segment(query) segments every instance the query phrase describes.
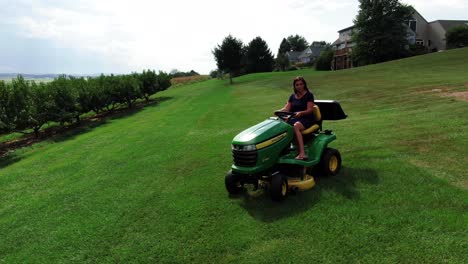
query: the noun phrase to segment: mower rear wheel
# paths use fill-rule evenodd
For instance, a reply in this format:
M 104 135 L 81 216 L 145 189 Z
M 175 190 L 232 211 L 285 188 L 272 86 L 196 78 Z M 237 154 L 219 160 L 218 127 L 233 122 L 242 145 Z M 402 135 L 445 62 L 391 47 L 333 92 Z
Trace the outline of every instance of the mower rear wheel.
M 271 196 L 272 200 L 277 201 L 281 201 L 285 199 L 288 193 L 288 184 L 287 177 L 284 175 L 280 173 L 277 174 L 272 176 L 271 186 L 270 188 Z
M 239 175 L 234 174 L 233 175 L 232 170 L 230 170 L 225 177 L 225 185 L 227 190 L 229 194 L 233 195 L 238 194 L 242 192 L 243 188 L 240 182 L 240 178 Z
M 334 176 L 338 174 L 341 168 L 341 156 L 338 150 L 331 148 L 326 148 L 322 154 L 322 158 L 320 162 L 320 167 L 321 173 L 325 176 Z

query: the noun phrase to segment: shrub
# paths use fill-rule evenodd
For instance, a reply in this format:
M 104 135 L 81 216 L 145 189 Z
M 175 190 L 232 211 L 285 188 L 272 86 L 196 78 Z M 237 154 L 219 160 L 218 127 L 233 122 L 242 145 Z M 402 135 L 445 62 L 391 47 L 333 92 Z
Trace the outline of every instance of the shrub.
M 219 76 L 219 71 L 217 70 L 214 70 L 210 71 L 210 77 L 213 78 L 218 78 Z
M 333 49 L 329 48 L 328 48 L 323 51 L 322 52 L 316 62 L 316 70 L 321 71 L 330 71 L 331 69 L 331 64 L 333 59 L 334 53 Z
M 461 25 L 452 28 L 448 30 L 446 34 L 447 46 L 449 48 L 458 48 L 468 46 L 468 25 Z
M 295 66 L 299 68 L 303 68 L 312 67 L 315 65 L 314 61 L 309 61 L 311 62 L 303 63 L 305 62 L 301 62 L 295 63 L 294 67 Z

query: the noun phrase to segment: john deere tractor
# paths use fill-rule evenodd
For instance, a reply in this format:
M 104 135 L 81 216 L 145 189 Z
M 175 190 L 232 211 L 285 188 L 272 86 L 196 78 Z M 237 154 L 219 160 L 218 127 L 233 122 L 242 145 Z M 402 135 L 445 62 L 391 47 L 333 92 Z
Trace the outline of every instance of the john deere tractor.
M 298 148 L 295 141 L 294 127 L 285 121 L 295 113 L 275 111 L 275 116 L 245 130 L 235 136 L 232 142 L 232 152 L 234 163 L 225 177 L 225 185 L 229 194 L 240 194 L 246 185 L 253 185 L 254 190 L 261 188 L 268 189 L 274 202 L 284 200 L 290 192 L 302 191 L 310 189 L 316 184 L 313 175 L 321 174 L 327 176 L 332 176 L 339 173 L 341 166 L 341 156 L 338 150 L 328 147 L 329 143 L 336 139 L 335 133 L 331 130 L 322 130 L 322 124 L 323 120 L 341 120 L 347 117 L 338 101 L 328 100 L 315 100 L 314 113 L 315 123 L 309 128 L 303 131 L 304 147 L 308 160 L 302 160 L 294 159 L 298 154 Z

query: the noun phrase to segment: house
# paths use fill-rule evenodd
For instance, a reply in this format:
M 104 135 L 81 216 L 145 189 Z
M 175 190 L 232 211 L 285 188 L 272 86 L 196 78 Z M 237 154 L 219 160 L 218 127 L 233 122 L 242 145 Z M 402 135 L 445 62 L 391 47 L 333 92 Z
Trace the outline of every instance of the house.
M 408 36 L 409 44 L 413 44 L 420 45 L 426 48 L 427 51 L 431 51 L 433 52 L 441 50 L 446 50 L 447 48 L 445 37 L 448 30 L 454 27 L 466 24 L 468 26 L 468 20 L 438 20 L 429 22 L 420 14 L 415 10 L 414 11 L 412 20 L 408 21 Z
M 352 61 L 350 58 L 350 54 L 355 44 L 352 40 L 351 36 L 355 28 L 356 27 L 352 26 L 338 31 L 340 37 L 336 41 L 332 43 L 332 47 L 336 50 L 334 56 L 332 63 L 332 69 L 337 70 L 351 68 L 353 67 Z
M 422 46 L 427 52 L 433 52 L 447 49 L 445 37 L 448 30 L 453 27 L 465 24 L 468 25 L 468 20 L 438 20 L 431 22 L 429 22 L 418 12 L 415 9 L 411 20 L 408 21 L 407 34 L 408 44 Z M 332 63 L 332 68 L 335 70 L 345 69 L 353 67 L 353 63 L 350 57 L 354 43 L 351 38 L 352 33 L 355 29 L 355 26 L 352 26 L 338 31 L 339 35 L 338 39 L 332 44 L 335 50 L 335 54 Z
M 300 62 L 299 57 L 302 53 L 301 51 L 290 51 L 286 52 L 286 55 L 290 63 L 290 64 L 294 64 Z
M 294 51 L 286 52 L 286 56 L 287 56 L 289 61 L 291 64 L 302 63 L 313 63 L 320 55 L 320 54 L 326 46 L 326 44 L 324 41 L 320 42 L 315 41 L 308 47 L 304 50 L 299 52 Z

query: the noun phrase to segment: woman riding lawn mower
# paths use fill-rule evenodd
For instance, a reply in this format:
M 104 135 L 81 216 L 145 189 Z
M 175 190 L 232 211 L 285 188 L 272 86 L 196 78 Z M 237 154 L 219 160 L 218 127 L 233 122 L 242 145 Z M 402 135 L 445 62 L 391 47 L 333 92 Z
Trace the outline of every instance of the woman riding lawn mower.
M 330 100 L 316 100 L 313 110 L 315 119 L 314 125 L 302 131 L 304 148 L 307 159 L 295 159 L 298 155 L 298 148 L 294 138 L 294 127 L 285 121 L 293 117 L 294 113 L 278 111 L 274 114 L 278 117 L 272 117 L 258 124 L 243 131 L 232 140 L 232 150 L 234 163 L 225 178 L 225 185 L 229 194 L 238 194 L 242 192 L 247 184 L 253 185 L 255 189 L 261 188 L 268 189 L 274 202 L 284 200 L 291 191 L 301 191 L 311 189 L 315 184 L 314 178 L 309 173 L 316 172 L 323 175 L 330 176 L 338 174 L 341 167 L 341 157 L 338 150 L 328 147 L 329 143 L 336 139 L 336 135 L 330 130 L 322 130 L 322 120 L 339 120 L 344 119 L 348 116 L 343 111 L 339 102 Z

